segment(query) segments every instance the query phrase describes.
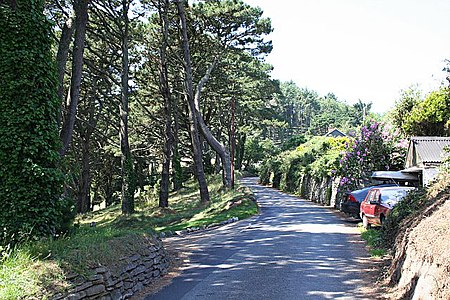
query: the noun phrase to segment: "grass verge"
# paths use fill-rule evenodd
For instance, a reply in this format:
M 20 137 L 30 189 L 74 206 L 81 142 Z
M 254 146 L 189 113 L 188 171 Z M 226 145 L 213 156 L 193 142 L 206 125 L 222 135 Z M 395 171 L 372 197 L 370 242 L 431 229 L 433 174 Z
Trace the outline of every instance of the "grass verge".
M 381 233 L 379 229 L 363 229 L 362 224 L 358 224 L 358 228 L 361 234 L 362 239 L 366 241 L 368 246 L 369 246 L 369 253 L 374 257 L 382 257 L 387 254 L 387 250 L 381 247 L 381 242 L 382 238 Z
M 194 182 L 188 182 L 183 189 L 170 195 L 169 208 L 159 208 L 156 197 L 145 197 L 153 200 L 136 203 L 136 213 L 130 216 L 122 216 L 120 204 L 103 210 L 78 217 L 73 232 L 69 235 L 56 240 L 43 240 L 23 245 L 11 251 L 3 251 L 0 263 L 0 299 L 46 299 L 56 292 L 61 292 L 70 287 L 70 282 L 66 279 L 73 273 L 89 276 L 90 268 L 101 265 L 109 267 L 112 272 L 120 269 L 118 263 L 122 257 L 138 253 L 144 248 L 148 246 L 150 235 L 156 232 L 173 231 L 215 223 L 219 223 L 234 217 L 241 219 L 257 214 L 258 210 L 253 194 L 247 187 L 239 186 L 234 190 L 224 190 L 221 186 L 221 177 L 209 177 L 209 186 L 211 201 L 206 204 L 201 203 L 197 187 Z

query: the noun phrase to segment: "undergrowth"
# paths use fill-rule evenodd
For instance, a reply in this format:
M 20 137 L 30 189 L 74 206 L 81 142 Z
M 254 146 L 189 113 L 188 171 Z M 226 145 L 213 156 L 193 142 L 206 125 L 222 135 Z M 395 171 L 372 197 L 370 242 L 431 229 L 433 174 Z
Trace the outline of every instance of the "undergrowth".
M 403 200 L 398 203 L 392 210 L 386 219 L 381 229 L 381 239 L 380 243 L 382 243 L 384 247 L 389 248 L 393 246 L 396 237 L 401 227 L 401 223 L 403 220 L 421 210 L 421 209 L 431 204 L 430 199 L 426 197 L 426 189 L 418 189 L 412 191 L 407 194 Z
M 360 229 L 362 239 L 366 241 L 368 246 L 369 246 L 369 251 L 372 257 L 380 257 L 385 256 L 387 252 L 385 248 L 382 247 L 381 242 L 381 233 L 379 229 L 365 229 L 361 226 L 359 226 L 359 231 Z
M 448 171 L 443 170 L 436 179 L 434 183 L 428 187 L 416 190 L 411 192 L 400 202 L 392 210 L 382 228 L 382 242 L 383 246 L 389 249 L 395 247 L 395 241 L 398 235 L 411 225 L 410 223 L 416 219 L 424 215 L 426 211 L 445 201 L 450 193 L 450 177 Z
M 235 190 L 224 190 L 221 186 L 221 177 L 209 177 L 209 185 L 211 200 L 208 204 L 201 204 L 197 186 L 194 182 L 188 182 L 182 190 L 170 194 L 169 208 L 159 208 L 156 197 L 149 201 L 137 202 L 136 213 L 130 216 L 122 216 L 120 205 L 79 216 L 71 233 L 56 240 L 46 239 L 22 245 L 12 250 L 1 249 L 0 280 L 0 299 L 45 299 L 56 292 L 64 291 L 70 284 L 66 279 L 69 274 L 74 273 L 89 277 L 91 268 L 101 265 L 108 266 L 112 272 L 118 271 L 120 258 L 131 255 L 148 246 L 149 240 L 156 232 L 172 231 L 216 223 L 235 217 L 242 219 L 258 213 L 258 209 L 252 193 L 249 188 L 240 186 Z

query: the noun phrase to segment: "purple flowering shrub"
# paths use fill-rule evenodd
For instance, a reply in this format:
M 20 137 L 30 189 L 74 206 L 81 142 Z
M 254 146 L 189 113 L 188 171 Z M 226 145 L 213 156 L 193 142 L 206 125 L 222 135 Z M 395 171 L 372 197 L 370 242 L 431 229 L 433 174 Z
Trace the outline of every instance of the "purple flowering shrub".
M 366 126 L 362 127 L 360 136 L 352 142 L 347 143 L 346 149 L 342 154 L 339 167 L 336 171 L 336 176 L 341 177 L 339 190 L 341 193 L 357 189 L 370 180 L 370 176 L 373 171 L 390 170 L 399 170 L 403 167 L 407 147 L 407 143 L 400 139 L 400 133 L 389 125 L 385 125 L 377 122 L 372 122 L 371 126 Z

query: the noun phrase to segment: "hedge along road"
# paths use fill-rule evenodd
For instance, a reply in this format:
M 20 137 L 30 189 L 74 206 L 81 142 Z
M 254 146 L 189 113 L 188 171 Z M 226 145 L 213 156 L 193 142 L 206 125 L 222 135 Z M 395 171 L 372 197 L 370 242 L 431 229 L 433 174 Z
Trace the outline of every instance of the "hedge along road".
M 181 274 L 173 279 L 171 283 L 156 294 L 146 296 L 145 300 L 162 299 L 259 299 L 374 299 L 365 293 L 364 286 L 368 285 L 364 271 L 368 255 L 360 239 L 354 224 L 346 224 L 329 209 L 266 187 L 257 185 L 257 178 L 246 178 L 241 181 L 252 188 L 256 195 L 261 208 L 261 213 L 255 217 L 227 225 L 217 229 L 191 234 L 187 237 L 166 239 L 165 243 L 192 250 L 188 262 L 182 268 Z

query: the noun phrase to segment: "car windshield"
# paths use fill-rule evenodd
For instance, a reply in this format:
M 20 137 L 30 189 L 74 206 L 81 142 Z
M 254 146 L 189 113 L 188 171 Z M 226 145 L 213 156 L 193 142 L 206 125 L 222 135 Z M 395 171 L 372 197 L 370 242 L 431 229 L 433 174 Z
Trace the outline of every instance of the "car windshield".
M 399 201 L 404 197 L 405 197 L 407 193 L 409 190 L 398 189 L 394 189 L 392 190 L 388 190 L 382 191 L 381 196 L 381 202 L 384 203 L 390 202 L 391 203 L 395 203 Z

